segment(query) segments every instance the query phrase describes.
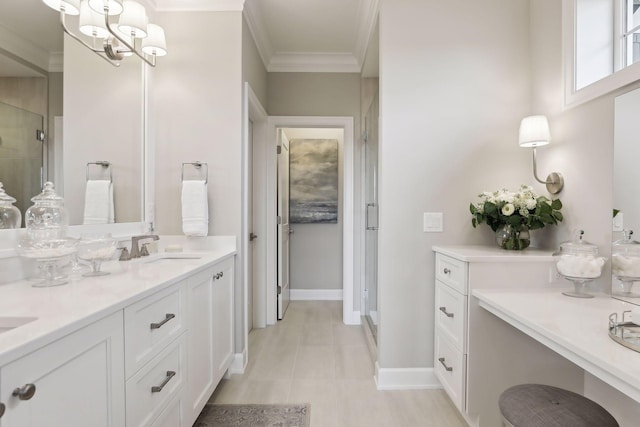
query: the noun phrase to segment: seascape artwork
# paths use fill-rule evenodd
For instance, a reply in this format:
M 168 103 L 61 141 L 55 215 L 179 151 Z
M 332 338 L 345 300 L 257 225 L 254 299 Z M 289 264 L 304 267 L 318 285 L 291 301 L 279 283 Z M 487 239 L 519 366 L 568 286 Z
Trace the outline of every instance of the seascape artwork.
M 290 223 L 306 224 L 315 223 L 337 223 L 338 217 L 338 140 L 314 139 L 295 139 L 290 141 Z

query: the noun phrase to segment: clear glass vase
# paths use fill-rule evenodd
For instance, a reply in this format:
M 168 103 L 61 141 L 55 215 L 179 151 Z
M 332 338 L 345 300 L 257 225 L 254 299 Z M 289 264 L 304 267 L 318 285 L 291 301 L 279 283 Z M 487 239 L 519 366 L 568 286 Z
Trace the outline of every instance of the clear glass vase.
M 530 246 L 530 235 L 528 227 L 521 225 L 519 231 L 516 227 L 506 224 L 497 230 L 496 231 L 496 241 L 499 247 L 508 250 L 523 250 Z

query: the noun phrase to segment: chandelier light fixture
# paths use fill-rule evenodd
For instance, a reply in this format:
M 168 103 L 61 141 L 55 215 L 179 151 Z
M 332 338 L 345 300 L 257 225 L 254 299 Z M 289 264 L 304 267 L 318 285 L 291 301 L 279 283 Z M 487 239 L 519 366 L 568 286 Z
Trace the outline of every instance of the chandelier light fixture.
M 131 0 L 42 0 L 46 5 L 60 12 L 60 21 L 64 32 L 108 62 L 115 66 L 119 66 L 121 60 L 128 56 L 135 54 L 150 66 L 156 67 L 156 58 L 167 54 L 165 35 L 162 27 L 149 22 L 144 6 Z M 78 30 L 84 35 L 92 39 L 90 44 L 84 38 L 71 31 L 66 24 L 66 15 L 79 15 L 78 22 Z M 112 22 L 118 17 L 117 23 Z

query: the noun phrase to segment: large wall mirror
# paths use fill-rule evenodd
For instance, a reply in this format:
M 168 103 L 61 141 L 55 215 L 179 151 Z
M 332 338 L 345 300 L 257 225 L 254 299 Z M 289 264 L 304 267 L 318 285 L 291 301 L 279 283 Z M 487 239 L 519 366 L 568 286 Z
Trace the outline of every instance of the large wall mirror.
M 53 180 L 59 193 L 64 196 L 72 226 L 85 222 L 84 209 L 87 179 L 96 180 L 112 179 L 115 222 L 142 222 L 144 214 L 144 105 L 145 71 L 138 58 L 127 58 L 117 69 L 67 36 L 63 36 L 59 14 L 39 0 L 4 1 L 0 6 L 0 173 L 6 192 L 17 199 L 16 204 L 23 214 L 31 204 L 30 198 L 41 192 L 41 180 Z M 35 128 L 46 130 L 46 141 L 42 143 L 36 139 Z M 108 169 L 95 163 L 103 161 L 111 163 Z M 72 19 L 67 19 L 70 26 L 77 25 Z
M 640 146 L 638 138 L 640 134 L 640 89 L 636 89 L 615 98 L 614 149 L 614 169 L 613 214 L 613 240 L 619 242 L 624 239 L 626 235 L 629 240 L 640 240 L 640 179 Z M 636 249 L 633 245 L 626 255 L 616 256 L 616 247 L 614 243 L 612 262 L 613 277 L 612 286 L 612 295 L 640 305 L 640 284 L 635 284 L 634 277 L 640 282 L 640 252 L 636 252 L 637 258 L 633 257 L 635 251 L 640 251 L 640 243 Z

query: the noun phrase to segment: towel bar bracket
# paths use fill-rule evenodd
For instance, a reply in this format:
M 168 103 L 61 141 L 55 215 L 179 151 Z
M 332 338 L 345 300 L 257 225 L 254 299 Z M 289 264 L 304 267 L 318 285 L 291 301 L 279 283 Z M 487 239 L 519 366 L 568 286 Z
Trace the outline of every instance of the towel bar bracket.
M 182 163 L 181 174 L 181 181 L 185 181 L 185 166 L 189 165 L 194 167 L 196 170 L 200 171 L 204 165 L 204 173 L 205 183 L 208 183 L 208 165 L 207 163 L 196 161 L 198 162 L 190 162 Z

